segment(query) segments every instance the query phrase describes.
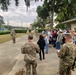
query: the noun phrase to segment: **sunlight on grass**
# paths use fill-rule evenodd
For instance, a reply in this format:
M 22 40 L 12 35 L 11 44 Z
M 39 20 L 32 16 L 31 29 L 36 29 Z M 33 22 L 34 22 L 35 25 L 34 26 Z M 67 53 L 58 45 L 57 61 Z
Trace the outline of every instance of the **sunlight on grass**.
M 0 44 L 8 41 L 12 39 L 11 38 L 10 34 L 6 34 L 4 35 L 0 35 Z M 19 33 L 15 35 L 17 36 L 15 37 L 18 37 L 26 34 L 24 33 Z

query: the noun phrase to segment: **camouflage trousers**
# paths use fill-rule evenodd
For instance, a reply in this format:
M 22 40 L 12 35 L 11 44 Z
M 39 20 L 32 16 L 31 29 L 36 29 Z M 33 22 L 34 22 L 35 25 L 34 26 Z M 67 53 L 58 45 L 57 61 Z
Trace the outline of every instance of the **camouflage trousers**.
M 37 68 L 37 62 L 33 62 L 27 63 L 27 61 L 25 67 L 26 65 L 26 75 L 31 75 L 31 71 L 32 71 L 32 75 L 37 75 L 36 66 Z
M 12 37 L 13 44 L 14 43 L 16 43 L 16 41 L 15 37 Z
M 71 67 L 70 66 L 66 66 L 62 64 L 60 64 L 59 67 L 59 75 L 71 75 Z

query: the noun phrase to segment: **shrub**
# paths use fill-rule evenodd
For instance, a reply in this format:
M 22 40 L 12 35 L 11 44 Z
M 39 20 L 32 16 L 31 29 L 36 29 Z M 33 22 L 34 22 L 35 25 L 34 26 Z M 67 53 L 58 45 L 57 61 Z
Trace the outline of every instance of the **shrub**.
M 0 31 L 0 35 L 7 34 L 11 33 L 9 32 L 11 31 Z
M 30 29 L 27 31 L 31 32 L 33 30 Z
M 15 30 L 16 33 L 26 33 L 28 31 L 26 30 Z
M 26 33 L 28 31 L 26 30 L 15 30 L 16 33 Z M 10 34 L 10 31 L 0 31 L 0 35 L 9 34 Z
M 38 29 L 38 33 L 40 33 L 45 29 Z

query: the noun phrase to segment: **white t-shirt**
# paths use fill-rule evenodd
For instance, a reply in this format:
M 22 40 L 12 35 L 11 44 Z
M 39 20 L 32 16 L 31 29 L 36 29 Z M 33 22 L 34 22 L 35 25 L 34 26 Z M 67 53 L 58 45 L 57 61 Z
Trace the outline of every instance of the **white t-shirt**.
M 45 43 L 48 44 L 49 44 L 49 37 L 47 35 L 45 38 Z

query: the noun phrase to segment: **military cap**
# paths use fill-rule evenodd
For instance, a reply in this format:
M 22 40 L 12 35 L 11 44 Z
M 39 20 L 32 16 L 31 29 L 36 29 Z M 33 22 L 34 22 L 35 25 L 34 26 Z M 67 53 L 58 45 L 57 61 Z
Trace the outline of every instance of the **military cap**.
M 34 35 L 30 34 L 29 33 L 28 38 L 33 38 L 33 36 Z
M 71 35 L 71 33 L 66 33 L 68 32 L 64 33 L 62 34 L 64 35 Z
M 72 37 L 71 33 L 63 33 L 64 36 L 68 36 L 69 38 L 73 38 Z

